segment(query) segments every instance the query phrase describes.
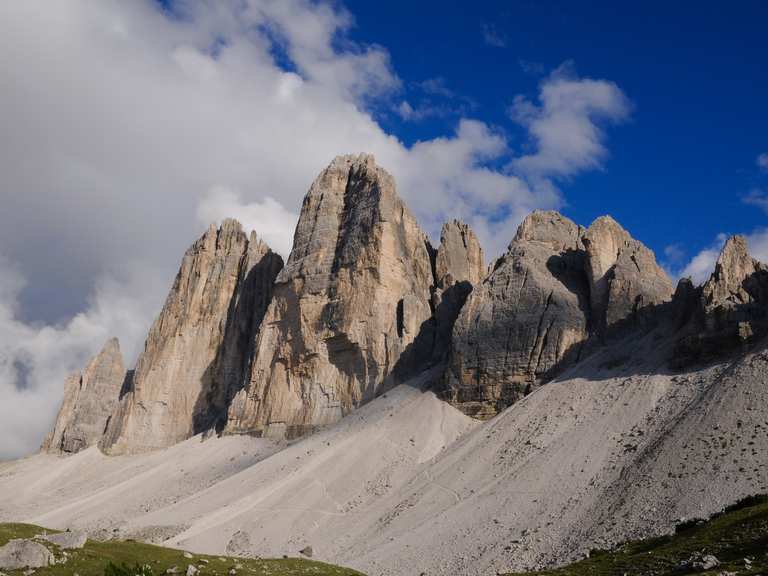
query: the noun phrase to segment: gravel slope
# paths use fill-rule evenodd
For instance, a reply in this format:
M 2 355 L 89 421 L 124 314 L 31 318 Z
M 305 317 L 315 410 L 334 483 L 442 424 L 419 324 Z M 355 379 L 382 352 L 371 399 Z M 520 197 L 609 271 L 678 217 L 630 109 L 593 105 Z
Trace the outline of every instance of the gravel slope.
M 763 348 L 733 360 L 679 374 L 667 370 L 660 354 L 666 342 L 653 335 L 605 348 L 490 421 L 478 424 L 415 385 L 399 386 L 329 429 L 287 446 L 247 437 L 194 439 L 156 454 L 108 458 L 93 450 L 64 459 L 42 455 L 0 466 L 0 520 L 24 520 L 60 528 L 71 526 L 113 529 L 200 552 L 273 555 L 293 554 L 309 543 L 316 558 L 356 568 L 370 574 L 494 574 L 498 571 L 525 569 L 579 557 L 589 548 L 669 530 L 678 518 L 707 515 L 747 494 L 768 491 L 768 352 Z

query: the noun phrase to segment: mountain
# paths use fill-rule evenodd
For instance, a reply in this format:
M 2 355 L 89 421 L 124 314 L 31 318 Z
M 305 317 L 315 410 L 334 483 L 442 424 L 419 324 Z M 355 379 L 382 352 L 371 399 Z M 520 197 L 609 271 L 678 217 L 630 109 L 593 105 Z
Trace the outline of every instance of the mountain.
M 534 212 L 523 221 L 505 253 L 486 268 L 481 246 L 469 226 L 455 220 L 444 224 L 439 245 L 434 248 L 396 193 L 394 180 L 368 155 L 338 157 L 319 175 L 306 195 L 287 264 L 232 220 L 210 229 L 189 251 L 132 377 L 114 378 L 96 407 L 71 383 L 46 452 L 0 466 L 0 521 L 28 521 L 54 528 L 81 528 L 102 536 L 121 535 L 205 553 L 270 556 L 293 555 L 310 545 L 317 558 L 373 574 L 403 576 L 415 573 L 481 575 L 558 565 L 623 541 L 667 533 L 684 518 L 708 516 L 743 497 L 768 491 L 768 267 L 750 257 L 744 237 L 729 238 L 709 279 L 699 287 L 682 278 L 675 288 L 650 251 L 607 215 L 584 228 L 556 212 Z M 83 410 L 100 422 L 78 447 L 91 447 L 61 459 L 62 442 Z M 90 364 L 78 382 L 95 380 Z
M 586 230 L 556 212 L 534 212 L 524 220 L 505 254 L 495 262 L 491 273 L 469 297 L 456 322 L 443 397 L 470 415 L 486 419 L 530 393 L 533 388 L 550 379 L 566 366 L 577 363 L 592 340 L 600 338 L 610 328 L 629 320 L 641 310 L 670 300 L 673 292 L 672 283 L 656 262 L 652 252 L 634 239 L 610 217 L 600 217 Z
M 100 445 L 107 453 L 137 452 L 166 447 L 221 424 L 226 418 L 228 401 L 244 384 L 252 353 L 252 346 L 271 296 L 275 277 L 282 267 L 282 259 L 254 234 L 248 238 L 237 221 L 227 220 L 217 229 L 214 225 L 187 251 L 161 313 L 151 328 L 126 393 L 122 397 Z
M 433 280 L 429 241 L 396 193 L 394 180 L 367 155 L 338 157 L 318 176 L 305 197 L 288 262 L 276 279 L 274 295 L 257 341 L 248 385 L 236 396 L 229 412 L 227 431 L 294 437 L 335 421 L 394 384 L 393 371 L 403 355 L 419 334 L 422 324 L 431 318 L 430 290 Z
M 114 338 L 108 341 L 98 355 L 91 360 L 82 373 L 72 375 L 65 381 L 64 399 L 53 429 L 43 442 L 41 450 L 56 453 L 75 453 L 97 444 L 101 439 L 118 402 L 119 396 L 127 375 L 118 340 Z

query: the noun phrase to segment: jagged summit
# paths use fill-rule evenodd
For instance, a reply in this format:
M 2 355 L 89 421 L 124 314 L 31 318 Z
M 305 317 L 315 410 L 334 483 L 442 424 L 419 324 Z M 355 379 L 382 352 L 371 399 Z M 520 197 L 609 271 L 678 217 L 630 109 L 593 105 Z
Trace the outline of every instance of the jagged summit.
M 442 226 L 440 243 L 435 249 L 398 195 L 394 178 L 368 154 L 338 156 L 315 178 L 304 199 L 287 265 L 254 233 L 247 237 L 238 221 L 228 219 L 210 229 L 188 249 L 164 307 L 151 329 L 135 370 L 109 415 L 100 447 L 111 454 L 163 448 L 204 431 L 283 437 L 299 436 L 336 421 L 398 383 L 430 368 L 434 375 L 432 385 L 442 398 L 475 418 L 489 418 L 617 338 L 642 333 L 664 323 L 664 338 L 675 343 L 674 363 L 699 362 L 729 344 L 747 342 L 766 329 L 767 269 L 749 257 L 744 238 L 735 237 L 727 241 L 711 279 L 699 289 L 681 281 L 676 291 L 651 251 L 609 216 L 600 216 L 587 229 L 555 211 L 534 211 L 523 220 L 507 250 L 487 271 L 479 241 L 468 225 L 453 219 Z M 78 403 L 75 385 L 69 383 L 63 413 L 68 415 Z M 49 442 L 61 447 L 62 420 Z M 82 445 L 95 442 L 90 435 Z
M 749 255 L 746 238 L 737 234 L 728 238 L 721 251 L 712 274 L 703 287 L 703 295 L 705 307 L 711 309 L 720 306 L 748 304 L 761 296 L 758 287 L 751 284 L 749 279 L 756 273 L 765 272 L 768 268 Z
M 275 292 L 257 341 L 248 385 L 236 397 L 229 412 L 228 431 L 293 436 L 335 421 L 392 384 L 392 374 L 401 356 L 419 334 L 422 324 L 430 319 L 430 290 L 433 280 L 428 240 L 397 194 L 394 179 L 367 154 L 337 157 L 315 180 L 305 197 L 294 237 L 294 244 L 286 266 L 277 278 Z
M 282 266 L 282 259 L 255 236 L 247 238 L 239 222 L 227 218 L 218 228 L 212 224 L 202 237 L 187 251 L 162 311 L 150 330 L 144 350 L 139 357 L 129 390 L 121 400 L 101 443 L 103 449 L 111 453 L 136 452 L 168 446 L 214 426 L 225 417 L 228 401 L 243 384 L 249 363 L 251 347 L 270 297 L 275 277 Z
M 82 373 L 71 375 L 65 383 L 64 398 L 53 429 L 44 441 L 41 449 L 48 452 L 75 453 L 98 443 L 101 439 L 108 422 L 117 405 L 118 400 L 126 375 L 123 359 L 117 337 L 107 341 L 99 353 L 88 364 Z
M 671 281 L 657 264 L 651 251 L 634 239 L 610 217 L 599 217 L 587 230 L 555 211 L 534 211 L 522 222 L 506 254 L 496 261 L 493 272 L 469 297 L 454 327 L 451 355 L 444 381 L 443 396 L 472 416 L 487 418 L 518 400 L 564 367 L 578 361 L 588 340 L 604 335 L 607 329 L 628 320 L 641 309 L 671 300 L 673 289 Z

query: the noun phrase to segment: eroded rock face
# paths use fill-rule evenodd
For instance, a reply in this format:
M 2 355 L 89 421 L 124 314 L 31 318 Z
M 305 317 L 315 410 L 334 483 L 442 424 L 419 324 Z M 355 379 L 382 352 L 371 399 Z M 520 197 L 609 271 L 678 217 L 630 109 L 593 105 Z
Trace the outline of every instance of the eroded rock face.
M 273 282 L 282 265 L 282 259 L 253 234 L 248 239 L 239 222 L 225 219 L 220 228 L 213 226 L 186 252 L 173 286 L 160 315 L 152 326 L 143 351 L 138 360 L 129 391 L 123 398 L 102 442 L 102 448 L 109 453 L 138 452 L 168 446 L 217 425 L 222 427 L 230 399 L 245 383 L 256 333 L 271 297 Z
M 457 220 L 453 220 L 444 224 L 441 231 L 441 238 L 435 260 L 435 273 L 437 286 L 446 287 L 458 282 L 468 281 L 472 286 L 479 284 L 483 279 L 485 272 L 485 268 L 482 248 L 475 234 L 468 225 Z
M 590 285 L 590 298 L 592 326 L 595 331 L 601 332 L 628 318 L 643 308 L 669 301 L 673 295 L 674 287 L 668 276 L 657 264 L 653 252 L 632 237 L 610 216 L 604 216 L 595 220 L 583 236 L 583 242 L 586 252 L 586 270 Z
M 431 315 L 429 303 L 432 271 L 427 239 L 397 195 L 393 178 L 376 164 L 371 155 L 337 157 L 316 179 L 304 200 L 289 260 L 277 279 L 275 291 L 258 338 L 248 387 L 237 395 L 229 411 L 228 431 L 294 437 L 322 424 L 332 423 L 394 382 L 393 369 Z
M 656 263 L 652 252 L 633 238 L 610 217 L 599 218 L 586 230 L 556 212 L 534 212 L 523 221 L 506 254 L 496 261 L 488 278 L 474 289 L 461 311 L 453 329 L 452 348 L 441 395 L 471 416 L 486 418 L 518 400 L 534 387 L 578 360 L 587 342 L 598 342 L 611 327 L 635 322 L 641 310 L 671 300 L 673 290 L 670 280 Z
M 43 443 L 41 450 L 56 453 L 75 453 L 98 443 L 115 408 L 126 376 L 126 372 L 118 340 L 114 338 L 107 342 L 99 354 L 90 361 L 82 373 L 70 376 L 66 382 L 63 402 L 58 414 L 53 431 L 47 437 Z
M 768 333 L 768 266 L 754 259 L 749 255 L 746 239 L 742 236 L 733 236 L 727 240 L 720 254 L 713 273 L 701 287 L 694 289 L 688 280 L 685 300 L 675 295 L 676 313 L 682 320 L 677 322 L 685 328 L 675 350 L 673 365 L 681 367 L 694 363 L 713 360 Z
M 557 365 L 578 358 L 580 346 L 588 335 L 589 286 L 584 271 L 583 229 L 555 212 L 533 212 L 521 225 L 506 254 L 496 261 L 494 270 L 483 284 L 475 288 L 460 313 L 453 330 L 452 354 L 446 376 L 444 397 L 470 415 L 481 418 L 489 417 L 520 398 Z
M 720 254 L 713 273 L 702 289 L 702 304 L 706 312 L 711 312 L 717 309 L 731 309 L 768 300 L 768 292 L 764 277 L 768 272 L 768 267 L 753 258 L 749 255 L 746 238 L 738 235 L 728 238 Z
M 432 344 L 432 363 L 445 361 L 450 349 L 453 326 L 473 287 L 480 284 L 486 274 L 482 248 L 475 234 L 467 224 L 454 220 L 444 224 L 441 231 L 441 240 L 435 256 L 435 285 L 433 291 L 434 329 L 434 340 Z

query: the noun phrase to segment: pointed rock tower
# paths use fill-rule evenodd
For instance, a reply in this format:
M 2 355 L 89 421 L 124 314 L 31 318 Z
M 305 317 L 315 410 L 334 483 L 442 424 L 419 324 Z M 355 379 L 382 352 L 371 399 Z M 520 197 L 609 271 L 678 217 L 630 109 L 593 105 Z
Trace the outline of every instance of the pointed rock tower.
M 58 414 L 53 431 L 45 438 L 41 450 L 54 453 L 75 453 L 98 443 L 104 432 L 110 417 L 117 405 L 120 393 L 126 376 L 126 372 L 118 340 L 114 338 L 107 342 L 99 354 L 90 361 L 82 373 L 73 375 L 66 380 L 63 402 Z
M 710 278 L 699 288 L 693 289 L 689 280 L 686 298 L 676 296 L 678 316 L 682 317 L 683 331 L 676 346 L 673 363 L 677 367 L 684 367 L 692 363 L 707 362 L 740 348 L 768 333 L 768 266 L 752 258 L 749 254 L 746 239 L 742 236 L 732 236 L 726 241 Z M 681 287 L 685 285 L 682 279 Z
M 643 308 L 669 301 L 673 295 L 674 287 L 670 279 L 657 263 L 653 252 L 632 237 L 611 216 L 602 216 L 594 221 L 582 237 L 586 252 L 586 269 L 590 287 L 591 320 L 593 330 L 600 333 L 629 318 Z
M 423 323 L 431 318 L 430 294 L 433 278 L 427 238 L 396 193 L 393 177 L 376 165 L 372 155 L 338 157 L 316 178 L 304 200 L 289 261 L 278 277 L 273 298 L 259 334 L 248 386 L 238 393 L 230 408 L 227 432 L 293 437 L 337 420 L 393 383 L 392 371 L 399 358 L 419 334 Z
M 138 452 L 168 446 L 216 426 L 223 427 L 229 401 L 245 383 L 256 334 L 270 299 L 274 279 L 282 267 L 282 259 L 253 233 L 249 239 L 238 222 L 230 219 L 223 222 L 220 228 L 213 226 L 186 252 L 172 289 L 159 316 L 151 328 L 143 351 L 138 360 L 129 390 L 120 403 L 101 445 L 107 453 Z

